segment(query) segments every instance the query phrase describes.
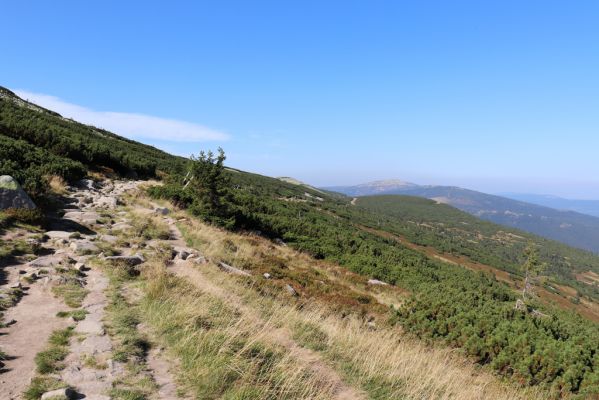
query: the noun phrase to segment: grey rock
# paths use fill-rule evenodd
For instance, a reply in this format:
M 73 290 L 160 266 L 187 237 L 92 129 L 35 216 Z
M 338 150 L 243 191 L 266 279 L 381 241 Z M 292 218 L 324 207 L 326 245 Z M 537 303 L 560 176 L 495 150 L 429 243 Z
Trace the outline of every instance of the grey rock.
M 77 271 L 82 272 L 87 271 L 88 269 L 84 263 L 79 262 L 77 263 L 76 263 L 74 267 Z
M 295 297 L 299 296 L 298 292 L 291 286 L 291 285 L 287 284 L 285 286 L 286 291 L 291 295 Z
M 272 276 L 268 273 L 264 273 L 263 276 L 265 279 L 270 279 L 271 277 Z
M 251 276 L 251 274 L 246 271 L 233 267 L 223 262 L 220 262 L 217 264 L 220 269 L 228 273 L 245 276 Z
M 155 213 L 162 215 L 167 215 L 171 212 L 170 211 L 168 208 L 164 207 L 156 207 L 154 210 Z
M 190 248 L 179 246 L 174 246 L 173 249 L 174 254 L 175 252 L 175 257 L 180 258 L 178 259 L 186 260 L 190 255 L 194 254 L 194 250 Z
M 95 203 L 97 207 L 101 208 L 105 208 L 114 209 L 118 205 L 118 201 L 116 197 L 107 196 L 103 196 L 96 199 Z
M 37 207 L 15 179 L 7 175 L 2 175 L 0 178 L 0 210 L 11 208 L 19 208 L 34 209 Z
M 123 222 L 120 222 L 113 225 L 112 225 L 111 229 L 114 231 L 124 231 L 128 230 L 133 229 L 133 226 L 127 223 Z
M 89 190 L 95 190 L 96 186 L 95 182 L 93 180 L 89 179 L 83 179 L 78 181 L 74 184 L 78 187 L 83 188 Z
M 80 254 L 90 254 L 99 252 L 99 248 L 94 244 L 88 241 L 82 240 L 84 241 L 78 241 L 70 243 L 70 247 L 75 253 Z
M 103 327 L 101 322 L 92 319 L 89 317 L 82 321 L 76 326 L 75 331 L 81 333 L 85 333 L 87 334 L 101 336 L 105 334 L 105 331 Z
M 100 353 L 104 353 L 108 352 L 112 350 L 112 344 L 110 338 L 106 335 L 91 335 L 81 342 L 81 350 L 84 352 L 89 353 L 94 355 Z
M 45 232 L 45 236 L 46 236 L 51 239 L 69 239 L 70 235 L 72 234 L 72 232 L 60 231 L 47 231 L 49 232 Z
M 115 244 L 118 240 L 118 237 L 113 235 L 109 235 L 108 234 L 104 235 L 101 235 L 99 238 L 100 240 L 111 244 Z
M 206 258 L 206 257 L 199 255 L 192 255 L 187 258 L 187 261 L 190 261 L 197 265 L 203 265 L 208 263 L 208 261 Z

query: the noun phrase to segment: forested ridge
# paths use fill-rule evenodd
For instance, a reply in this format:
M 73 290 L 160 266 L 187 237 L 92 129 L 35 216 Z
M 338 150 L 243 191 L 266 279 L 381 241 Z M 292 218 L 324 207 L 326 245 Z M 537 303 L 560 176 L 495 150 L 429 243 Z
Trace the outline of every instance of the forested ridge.
M 156 177 L 160 170 L 165 173 L 174 172 L 182 168 L 183 160 L 150 146 L 127 139 L 104 130 L 63 118 L 58 114 L 24 101 L 7 89 L 0 87 L 0 155 L 0 168 L 18 179 L 34 196 L 43 190 L 43 175 L 58 175 L 69 181 L 83 177 L 88 169 L 110 171 L 123 176 L 134 176 L 142 178 Z
M 523 310 L 515 307 L 519 294 L 490 274 L 476 272 L 428 257 L 391 239 L 360 229 L 360 225 L 369 226 L 388 232 L 403 235 L 414 242 L 461 254 L 517 274 L 524 245 L 532 239 L 548 266 L 546 274 L 551 279 L 571 280 L 573 270 L 596 269 L 599 259 L 593 255 L 484 222 L 475 229 L 461 223 L 474 224 L 475 220 L 462 220 L 449 209 L 431 210 L 431 203 L 421 203 L 408 199 L 400 211 L 388 205 L 366 204 L 351 205 L 349 198 L 323 193 L 312 188 L 224 167 L 224 154 L 201 156 L 192 162 L 98 129 L 64 119 L 54 113 L 36 109 L 12 100 L 4 91 L 0 99 L 0 174 L 12 174 L 30 191 L 44 191 L 36 183 L 46 175 L 57 175 L 69 180 L 79 179 L 91 170 L 102 171 L 110 170 L 123 176 L 163 177 L 165 184 L 149 190 L 152 196 L 171 200 L 182 208 L 187 208 L 205 221 L 239 231 L 253 231 L 274 239 L 279 238 L 289 245 L 318 259 L 326 259 L 365 276 L 379 279 L 406 289 L 411 295 L 401 307 L 390 312 L 395 323 L 414 336 L 460 348 L 477 363 L 488 367 L 525 385 L 542 385 L 557 395 L 572 393 L 583 398 L 599 394 L 599 326 L 594 322 L 532 299 Z M 504 242 L 487 240 L 500 230 L 522 237 L 509 246 Z M 188 171 L 203 172 L 189 183 Z M 591 286 L 582 296 L 595 296 Z M 437 223 L 435 230 L 423 225 L 431 222 Z M 472 239 L 479 234 L 486 238 Z

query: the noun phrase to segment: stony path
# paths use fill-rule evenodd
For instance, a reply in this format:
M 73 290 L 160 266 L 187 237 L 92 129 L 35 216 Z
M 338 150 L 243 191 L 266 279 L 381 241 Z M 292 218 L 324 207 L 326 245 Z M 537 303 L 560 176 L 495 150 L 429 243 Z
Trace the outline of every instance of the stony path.
M 48 239 L 43 245 L 48 254 L 30 262 L 10 266 L 7 272 L 10 281 L 5 286 L 14 284 L 14 279 L 36 273 L 38 279 L 30 284 L 26 296 L 5 314 L 6 320 L 13 319 L 17 322 L 0 333 L 0 348 L 13 358 L 6 362 L 6 371 L 0 375 L 2 392 L 0 399 L 19 399 L 35 373 L 34 356 L 46 347 L 51 331 L 73 326 L 75 334 L 70 340 L 68 356 L 64 359 L 64 367 L 57 376 L 81 397 L 90 400 L 110 400 L 109 393 L 115 381 L 128 377 L 125 365 L 112 360 L 115 344 L 104 328 L 105 311 L 108 301 L 106 294 L 110 280 L 90 262 L 95 258 L 105 258 L 101 249 L 108 247 L 129 257 L 137 250 L 129 248 L 119 248 L 117 244 L 119 231 L 130 229 L 133 223 L 128 212 L 117 212 L 120 196 L 137 189 L 137 182 L 109 182 L 97 189 L 90 180 L 68 195 L 72 202 L 63 217 L 46 235 Z M 167 215 L 163 217 L 170 230 L 170 239 L 154 241 L 171 246 L 174 256 L 168 271 L 186 279 L 197 286 L 236 305 L 240 311 L 260 320 L 260 314 L 240 299 L 209 281 L 194 265 L 207 263 L 199 252 L 186 246 L 175 220 Z M 346 384 L 337 372 L 326 364 L 318 353 L 300 346 L 294 341 L 289 331 L 279 328 L 265 333 L 265 340 L 270 340 L 284 347 L 299 360 L 327 379 L 336 389 L 336 399 L 362 399 L 366 397 L 363 393 Z M 145 366 L 140 373 L 150 375 L 157 388 L 151 399 L 175 400 L 179 399 L 173 373 L 173 362 L 165 357 L 160 348 L 151 348 L 142 361 Z M 80 307 L 87 312 L 85 319 L 78 321 L 56 317 L 57 312 L 71 309 L 51 293 L 51 288 L 64 282 L 64 268 L 80 271 L 78 279 L 88 292 Z M 148 207 L 137 205 L 135 211 L 139 214 L 168 214 L 168 210 L 160 209 L 153 203 Z M 144 331 L 145 327 L 141 324 L 137 329 L 150 338 L 152 333 Z M 235 267 L 225 266 L 237 272 Z M 41 270 L 47 271 L 42 278 Z
M 108 183 L 98 189 L 91 181 L 83 181 L 77 190 L 73 189 L 66 197 L 72 202 L 67 205 L 63 218 L 54 222 L 52 228 L 46 234 L 47 241 L 42 244 L 45 255 L 30 262 L 24 262 L 8 266 L 4 270 L 7 281 L 0 289 L 24 283 L 23 276 L 33 277 L 26 286 L 25 296 L 14 306 L 5 312 L 4 322 L 14 320 L 14 323 L 0 331 L 0 349 L 10 356 L 0 374 L 1 400 L 21 399 L 23 393 L 36 373 L 35 356 L 47 346 L 49 336 L 53 331 L 70 326 L 74 327 L 75 336 L 70 340 L 69 353 L 59 374 L 59 378 L 78 393 L 78 397 L 93 400 L 110 400 L 109 393 L 114 381 L 125 376 L 125 365 L 112 360 L 113 342 L 104 329 L 105 308 L 107 304 L 105 291 L 109 283 L 108 278 L 88 263 L 92 257 L 102 257 L 100 248 L 103 243 L 116 247 L 116 236 L 111 234 L 127 228 L 130 221 L 123 217 L 118 218 L 116 210 L 121 195 L 136 188 L 137 182 L 120 182 Z M 82 321 L 56 317 L 59 311 L 67 311 L 71 309 L 52 293 L 52 288 L 64 282 L 63 269 L 82 271 L 78 279 L 88 292 L 81 306 L 88 313 Z M 169 371 L 169 363 L 154 349 L 148 356 L 147 364 L 159 387 L 155 399 L 176 399 L 176 389 Z M 131 249 L 117 249 L 128 255 Z M 110 219 L 116 219 L 114 225 Z
M 1 399 L 20 399 L 23 391 L 35 374 L 35 366 L 34 359 L 36 354 L 43 350 L 52 331 L 65 328 L 69 324 L 65 320 L 56 317 L 57 312 L 65 309 L 64 304 L 53 296 L 48 287 L 42 284 L 30 285 L 26 296 L 14 307 L 9 309 L 5 314 L 5 321 L 17 321 L 2 331 L 0 338 L 0 347 L 10 358 L 5 363 L 5 373 L 0 374 L 0 384 L 2 391 Z

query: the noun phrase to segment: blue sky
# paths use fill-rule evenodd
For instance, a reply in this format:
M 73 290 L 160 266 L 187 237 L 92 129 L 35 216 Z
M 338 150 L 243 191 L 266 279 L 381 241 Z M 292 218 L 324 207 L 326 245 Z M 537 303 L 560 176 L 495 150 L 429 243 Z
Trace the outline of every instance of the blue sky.
M 599 2 L 593 1 L 326 1 L 99 2 L 59 1 L 8 2 L 3 4 L 0 47 L 0 85 L 91 120 L 120 133 L 182 155 L 223 146 L 233 167 L 274 176 L 292 176 L 316 185 L 351 184 L 380 179 L 396 178 L 426 184 L 454 184 L 490 192 L 537 192 L 576 198 L 599 198 Z

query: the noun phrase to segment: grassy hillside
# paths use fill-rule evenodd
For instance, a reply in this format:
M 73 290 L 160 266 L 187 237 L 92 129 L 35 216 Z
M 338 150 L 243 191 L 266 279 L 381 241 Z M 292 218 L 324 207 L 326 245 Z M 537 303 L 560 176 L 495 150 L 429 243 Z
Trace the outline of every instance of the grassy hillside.
M 273 179 L 242 173 L 232 173 L 231 208 L 237 222 L 237 229 L 258 230 L 263 235 L 273 238 L 282 238 L 287 244 L 316 258 L 339 264 L 359 274 L 388 282 L 413 293 L 409 300 L 397 310 L 395 321 L 408 331 L 421 338 L 440 340 L 448 345 L 460 347 L 478 363 L 485 365 L 526 385 L 543 385 L 557 392 L 592 393 L 599 392 L 599 366 L 594 355 L 599 349 L 599 325 L 549 304 L 533 304 L 549 317 L 539 317 L 513 309 L 518 295 L 513 289 L 490 274 L 473 272 L 457 265 L 443 261 L 367 228 L 372 225 L 390 234 L 394 231 L 383 224 L 396 219 L 382 210 L 378 211 L 351 205 L 350 199 L 310 193 L 306 186 L 283 183 Z M 168 185 L 151 191 L 155 197 L 176 198 L 182 207 L 193 205 L 194 198 L 176 180 Z M 565 248 L 568 254 L 550 254 L 561 262 L 574 254 L 583 269 L 585 257 L 596 263 L 593 255 Z M 486 251 L 480 257 L 494 256 L 501 260 L 502 255 L 480 246 L 470 250 Z M 508 253 L 514 266 L 522 248 L 513 247 Z M 542 240 L 537 244 L 551 246 L 555 244 Z M 544 255 L 551 253 L 551 247 L 544 247 Z M 456 243 L 467 238 L 455 236 Z M 417 211 L 427 215 L 427 209 Z M 310 285 L 312 281 L 308 279 L 303 284 Z
M 49 175 L 57 175 L 70 181 L 83 177 L 88 170 L 111 172 L 124 176 L 154 177 L 160 172 L 173 172 L 183 170 L 184 160 L 166 153 L 153 147 L 121 137 L 110 132 L 63 118 L 58 114 L 22 100 L 7 89 L 0 87 L 0 173 L 12 175 L 21 182 L 32 195 L 43 194 L 46 186 L 43 177 Z
M 280 239 L 293 249 L 348 270 L 365 278 L 376 278 L 394 285 L 409 297 L 390 311 L 391 323 L 418 338 L 459 348 L 474 362 L 487 367 L 526 386 L 541 386 L 557 393 L 573 393 L 584 396 L 599 392 L 599 326 L 579 315 L 550 304 L 533 301 L 530 305 L 548 316 L 541 317 L 514 308 L 517 296 L 512 287 L 489 273 L 475 272 L 439 258 L 410 244 L 414 242 L 446 252 L 462 254 L 506 270 L 513 270 L 518 263 L 523 245 L 530 237 L 540 246 L 554 279 L 571 280 L 574 273 L 597 268 L 597 258 L 587 253 L 519 233 L 500 235 L 498 227 L 481 223 L 472 229 L 463 223 L 474 225 L 474 219 L 464 221 L 465 215 L 447 207 L 438 209 L 431 203 L 419 203 L 415 200 L 398 210 L 388 204 L 352 205 L 350 199 L 330 194 L 299 184 L 229 169 L 225 172 L 231 180 L 223 197 L 234 230 L 241 233 L 251 231 L 263 238 Z M 150 191 L 154 197 L 172 200 L 179 206 L 193 211 L 198 201 L 196 192 L 182 187 L 186 170 L 185 161 L 150 147 L 71 121 L 27 103 L 4 91 L 0 103 L 0 134 L 6 146 L 26 146 L 38 156 L 29 159 L 5 150 L 6 159 L 0 166 L 0 173 L 15 173 L 23 183 L 53 173 L 70 180 L 94 170 L 144 177 L 156 176 L 162 171 L 167 174 L 166 184 Z M 310 271 L 295 275 L 298 290 L 303 293 L 315 293 L 322 290 L 318 273 Z M 289 261 L 273 255 L 262 262 L 286 275 L 290 267 Z M 337 299 L 334 287 L 328 287 L 329 299 L 333 304 Z M 411 243 L 403 243 L 394 239 L 396 234 L 406 235 Z M 235 254 L 239 249 L 234 243 L 224 244 Z M 354 298 L 358 305 L 368 298 Z M 590 285 L 587 294 L 594 295 Z

